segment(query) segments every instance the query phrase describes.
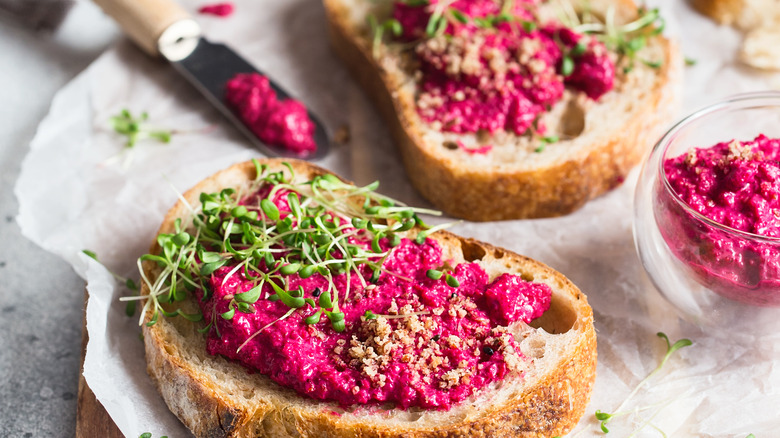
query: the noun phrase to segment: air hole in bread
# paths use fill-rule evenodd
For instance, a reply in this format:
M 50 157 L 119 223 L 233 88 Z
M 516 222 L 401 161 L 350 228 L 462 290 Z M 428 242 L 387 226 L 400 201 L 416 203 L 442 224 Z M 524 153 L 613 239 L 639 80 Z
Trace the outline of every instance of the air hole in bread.
M 500 259 L 504 257 L 505 253 L 502 251 L 497 249 L 493 251 L 493 254 L 496 259 Z
M 450 150 L 454 150 L 458 149 L 458 146 L 456 142 L 452 141 L 444 141 L 442 144 L 443 147 Z
M 535 320 L 531 321 L 530 325 L 535 328 L 541 328 L 547 332 L 553 334 L 560 334 L 568 332 L 572 329 L 577 321 L 577 315 L 570 302 L 565 298 L 559 295 L 553 294 L 550 307 L 544 314 Z
M 585 109 L 578 103 L 576 99 L 571 99 L 567 105 L 562 118 L 560 128 L 564 137 L 577 137 L 584 131 L 585 125 Z
M 487 252 L 483 246 L 477 243 L 471 241 L 463 240 L 461 242 L 461 248 L 463 256 L 466 261 L 473 262 L 480 260 L 484 258 Z
M 544 355 L 546 344 L 545 339 L 540 337 L 533 336 L 525 339 L 521 342 L 520 347 L 521 351 L 526 357 L 538 359 L 542 358 Z
M 418 421 L 424 417 L 425 411 L 418 409 L 409 409 L 407 412 L 407 420 L 410 421 Z
M 535 278 L 533 274 L 529 273 L 522 273 L 520 275 L 523 280 L 527 282 L 533 282 Z

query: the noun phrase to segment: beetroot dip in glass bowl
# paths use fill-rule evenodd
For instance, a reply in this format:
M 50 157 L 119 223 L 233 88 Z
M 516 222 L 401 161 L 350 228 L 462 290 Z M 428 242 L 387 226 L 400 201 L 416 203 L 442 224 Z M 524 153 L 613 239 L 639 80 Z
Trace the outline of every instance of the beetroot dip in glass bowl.
M 778 319 L 780 303 L 780 93 L 765 92 L 739 95 L 701 110 L 680 121 L 665 134 L 654 148 L 642 170 L 635 197 L 634 236 L 640 258 L 650 278 L 660 292 L 686 316 L 703 325 L 718 324 L 725 320 L 771 313 Z

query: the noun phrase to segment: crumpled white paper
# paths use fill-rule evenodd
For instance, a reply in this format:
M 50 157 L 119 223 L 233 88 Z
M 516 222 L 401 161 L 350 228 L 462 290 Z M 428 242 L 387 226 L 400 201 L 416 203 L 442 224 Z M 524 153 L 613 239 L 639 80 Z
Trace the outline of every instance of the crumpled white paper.
M 190 435 L 166 407 L 148 378 L 136 319 L 127 317 L 118 298 L 128 292 L 101 266 L 79 252 L 92 249 L 113 272 L 137 279 L 136 259 L 147 250 L 165 212 L 176 201 L 176 195 L 217 170 L 258 155 L 184 80 L 162 62 L 151 60 L 126 41 L 108 51 L 58 93 L 30 148 L 15 190 L 20 202 L 19 223 L 25 236 L 71 263 L 88 284 L 87 328 L 90 337 L 83 371 L 88 383 L 124 434 L 132 438 L 144 432 L 175 437 Z M 665 331 L 673 341 L 688 336 L 695 344 L 678 352 L 651 383 L 625 406 L 629 410 L 647 405 L 651 408 L 610 421 L 610 436 L 626 436 L 647 422 L 638 436 L 660 436 L 659 429 L 668 435 L 716 437 L 772 436 L 780 426 L 780 337 L 775 333 L 735 333 L 727 327 L 702 330 L 679 319 L 674 308 L 659 295 L 647 278 L 635 253 L 631 229 L 634 174 L 623 186 L 564 218 L 488 223 L 460 223 L 452 231 L 500 245 L 542 261 L 564 273 L 587 294 L 595 313 L 599 356 L 598 375 L 590 406 L 573 436 L 594 436 L 601 433 L 592 414 L 598 409 L 611 413 L 662 358 L 666 348 L 655 332 Z M 320 164 L 361 184 L 380 179 L 383 193 L 415 205 L 428 205 L 407 182 L 398 153 L 377 113 L 328 47 L 322 5 L 313 0 L 237 1 L 236 14 L 228 18 L 198 17 L 209 39 L 224 41 L 303 100 L 333 130 L 348 124 L 353 138 L 348 146 L 339 146 Z M 735 92 L 756 91 L 778 86 L 779 77 L 754 71 L 735 63 L 739 34 L 695 14 L 684 1 L 658 2 L 674 33 L 680 36 L 684 53 L 698 62 L 686 69 L 685 114 Z M 107 120 L 125 107 L 137 114 L 147 110 L 154 125 L 178 130 L 169 145 L 143 141 L 130 157 L 121 154 L 123 140 L 113 133 Z M 181 2 L 194 11 L 197 1 Z

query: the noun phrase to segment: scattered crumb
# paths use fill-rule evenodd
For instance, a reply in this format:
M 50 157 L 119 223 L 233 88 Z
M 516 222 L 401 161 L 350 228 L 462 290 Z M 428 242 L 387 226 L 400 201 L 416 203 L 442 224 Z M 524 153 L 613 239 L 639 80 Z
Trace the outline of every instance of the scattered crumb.
M 343 145 L 349 143 L 351 137 L 351 133 L 350 129 L 348 125 L 343 125 L 337 129 L 333 137 L 333 141 L 337 144 Z

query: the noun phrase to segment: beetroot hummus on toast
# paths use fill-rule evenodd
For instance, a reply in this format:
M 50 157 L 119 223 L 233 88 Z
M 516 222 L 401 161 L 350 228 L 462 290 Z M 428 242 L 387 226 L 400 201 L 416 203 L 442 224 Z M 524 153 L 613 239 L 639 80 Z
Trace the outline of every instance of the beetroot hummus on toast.
M 584 203 L 620 185 L 656 139 L 677 109 L 681 60 L 676 43 L 663 36 L 664 20 L 659 10 L 638 6 L 631 0 L 323 0 L 333 49 L 379 109 L 398 147 L 411 182 L 434 206 L 450 215 L 474 221 L 487 221 L 558 216 L 579 209 Z
M 751 141 L 733 141 L 719 143 L 707 148 L 695 148 L 680 156 L 666 159 L 663 163 L 663 180 L 672 191 L 659 191 L 659 201 L 656 213 L 666 226 L 661 228 L 661 233 L 674 254 L 706 285 L 720 294 L 736 300 L 758 305 L 780 305 L 780 207 L 780 140 L 760 135 Z
M 418 215 L 434 211 L 410 207 L 375 192 L 377 185 L 357 186 L 306 162 L 266 159 L 239 163 L 204 180 L 185 193 L 168 213 L 148 254 L 139 261 L 142 277 L 141 295 L 143 331 L 148 373 L 169 407 L 197 437 L 388 437 L 516 436 L 526 438 L 567 434 L 580 419 L 589 400 L 596 371 L 596 338 L 588 299 L 563 275 L 536 261 L 486 243 L 460 237 L 424 223 Z
M 422 119 L 437 130 L 459 133 L 475 133 L 481 130 L 492 135 L 500 130 L 522 135 L 532 128 L 537 135 L 546 131 L 538 117 L 562 99 L 565 85 L 595 100 L 613 88 L 616 64 L 602 42 L 577 32 L 555 21 L 538 24 L 535 0 L 519 0 L 501 3 L 491 0 L 473 0 L 410 2 L 397 0 L 393 4 L 393 16 L 402 30 L 397 39 L 414 45 L 414 52 L 419 63 L 417 109 Z M 431 33 L 431 26 L 436 26 L 440 28 Z
M 391 403 L 401 408 L 445 409 L 512 373 L 522 374 L 526 359 L 506 326 L 521 321 L 528 324 L 550 307 L 551 289 L 547 284 L 527 282 L 517 275 L 503 274 L 492 281 L 477 263 L 457 263 L 443 258 L 441 244 L 421 234 L 414 240 L 401 237 L 401 230 L 423 226 L 414 210 L 373 194 L 370 188 L 358 188 L 326 176 L 292 184 L 280 173 L 261 174 L 251 191 L 233 196 L 218 193 L 201 195 L 201 214 L 194 232 L 180 231 L 178 238 L 188 244 L 174 247 L 179 259 L 192 259 L 191 271 L 200 285 L 195 292 L 203 319 L 209 322 L 207 349 L 210 354 L 220 354 L 303 395 L 348 406 L 355 404 Z M 366 197 L 363 205 L 350 205 L 347 200 L 356 192 Z M 198 259 L 206 263 L 198 270 L 194 269 Z

